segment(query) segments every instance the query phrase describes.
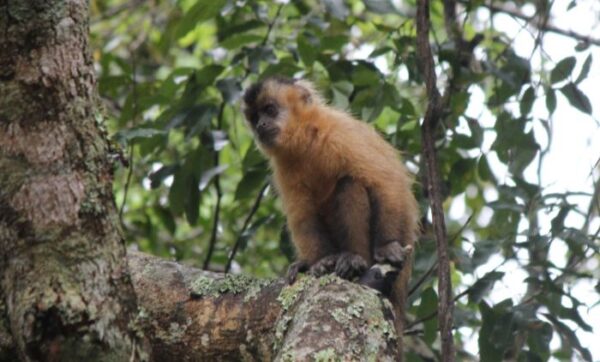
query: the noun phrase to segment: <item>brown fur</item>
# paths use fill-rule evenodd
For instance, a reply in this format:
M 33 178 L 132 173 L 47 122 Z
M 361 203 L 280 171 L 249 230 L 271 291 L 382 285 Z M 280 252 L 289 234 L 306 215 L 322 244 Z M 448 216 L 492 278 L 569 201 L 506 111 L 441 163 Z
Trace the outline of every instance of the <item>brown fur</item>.
M 311 84 L 305 81 L 269 79 L 254 87 L 254 94 L 245 96 L 245 112 L 249 120 L 253 111 L 256 119 L 265 121 L 264 127 L 276 129 L 276 136 L 264 138 L 259 147 L 270 159 L 276 186 L 280 194 L 294 245 L 299 259 L 310 266 L 335 253 L 348 252 L 360 255 L 371 266 L 374 262 L 374 250 L 391 242 L 399 242 L 404 246 L 413 245 L 417 236 L 419 209 L 411 190 L 413 179 L 401 161 L 397 151 L 380 136 L 371 126 L 325 104 Z M 396 309 L 397 329 L 401 337 L 407 285 L 411 272 L 410 259 L 404 265 L 395 283 L 391 297 Z M 265 118 L 259 114 L 265 104 L 276 104 L 277 117 Z M 253 130 L 258 134 L 257 127 L 250 122 Z

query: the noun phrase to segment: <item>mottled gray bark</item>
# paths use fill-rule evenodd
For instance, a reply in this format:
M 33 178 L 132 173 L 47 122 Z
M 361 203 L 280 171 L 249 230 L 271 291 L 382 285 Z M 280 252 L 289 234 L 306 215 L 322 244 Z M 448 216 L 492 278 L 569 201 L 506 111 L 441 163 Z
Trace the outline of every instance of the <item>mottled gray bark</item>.
M 281 280 L 254 280 L 242 275 L 232 276 L 207 272 L 139 253 L 129 253 L 129 264 L 142 315 L 138 320 L 138 325 L 150 339 L 155 359 L 161 361 L 315 361 L 394 361 L 397 354 L 397 345 L 391 304 L 369 288 L 331 276 L 319 278 L 303 277 L 290 287 Z
M 140 356 L 140 346 L 129 325 L 136 315 L 135 295 L 127 270 L 123 240 L 119 232 L 112 192 L 112 166 L 108 159 L 107 143 L 98 126 L 95 111 L 96 88 L 93 65 L 88 46 L 88 5 L 86 0 L 0 0 L 0 294 L 0 359 L 5 360 L 125 361 Z

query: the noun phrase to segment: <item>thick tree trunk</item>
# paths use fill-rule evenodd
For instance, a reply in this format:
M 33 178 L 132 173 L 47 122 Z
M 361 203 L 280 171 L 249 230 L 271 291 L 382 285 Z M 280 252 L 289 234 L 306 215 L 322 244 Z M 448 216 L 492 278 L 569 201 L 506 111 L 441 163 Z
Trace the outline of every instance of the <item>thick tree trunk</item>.
M 112 191 L 112 166 L 108 159 L 107 143 L 99 128 L 95 111 L 96 89 L 93 64 L 88 47 L 88 5 L 86 0 L 0 0 L 0 292 L 1 296 L 0 347 L 0 359 L 14 360 L 15 352 L 23 360 L 100 360 L 125 361 L 136 357 L 143 349 L 130 331 L 130 324 L 136 316 L 136 299 L 127 270 L 124 244 L 118 229 Z

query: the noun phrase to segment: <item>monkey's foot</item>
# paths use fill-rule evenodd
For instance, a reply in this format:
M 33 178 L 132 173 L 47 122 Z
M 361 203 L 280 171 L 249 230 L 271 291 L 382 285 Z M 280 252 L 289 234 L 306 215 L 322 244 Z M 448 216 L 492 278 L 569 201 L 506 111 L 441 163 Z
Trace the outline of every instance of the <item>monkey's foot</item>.
M 295 281 L 297 277 L 298 273 L 302 273 L 307 271 L 309 268 L 309 264 L 305 261 L 301 260 L 297 260 L 299 261 L 294 262 L 289 266 L 286 277 L 288 284 L 293 284 Z
M 404 264 L 404 263 L 411 255 L 413 251 L 413 247 L 411 245 L 403 246 L 397 241 L 392 241 L 384 245 L 375 248 L 374 257 L 375 262 L 379 264 L 389 264 L 401 270 Z
M 336 263 L 335 269 L 335 273 L 341 278 L 350 280 L 363 274 L 367 269 L 368 265 L 364 258 L 359 255 L 348 252 L 338 254 L 339 257 Z
M 310 267 L 310 274 L 318 278 L 324 275 L 331 273 L 335 271 L 336 264 L 340 254 L 332 254 L 334 255 L 329 255 L 322 258 Z
M 364 258 L 357 254 L 345 252 L 329 255 L 322 258 L 310 267 L 310 274 L 316 277 L 322 276 L 326 274 L 333 273 L 344 279 L 350 280 L 363 274 L 368 267 L 368 265 Z

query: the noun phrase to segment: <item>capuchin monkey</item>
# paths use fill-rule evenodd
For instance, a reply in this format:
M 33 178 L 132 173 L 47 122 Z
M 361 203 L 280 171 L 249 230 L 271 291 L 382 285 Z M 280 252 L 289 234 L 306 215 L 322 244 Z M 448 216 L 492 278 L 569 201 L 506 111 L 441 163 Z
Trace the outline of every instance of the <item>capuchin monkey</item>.
M 287 275 L 288 282 L 293 284 L 299 272 L 307 272 L 316 276 L 332 273 L 349 280 L 358 278 L 360 283 L 368 285 L 389 296 L 395 308 L 397 337 L 402 339 L 404 320 L 404 309 L 411 270 L 412 250 L 418 231 L 419 208 L 411 189 L 413 178 L 402 162 L 396 149 L 388 143 L 369 125 L 356 119 L 344 112 L 328 106 L 309 81 L 272 77 L 252 85 L 244 94 L 244 114 L 260 149 L 269 159 L 273 172 L 275 186 L 280 195 L 298 260 L 290 265 Z

